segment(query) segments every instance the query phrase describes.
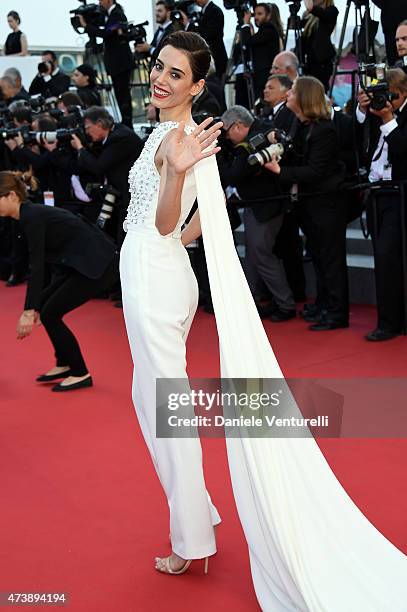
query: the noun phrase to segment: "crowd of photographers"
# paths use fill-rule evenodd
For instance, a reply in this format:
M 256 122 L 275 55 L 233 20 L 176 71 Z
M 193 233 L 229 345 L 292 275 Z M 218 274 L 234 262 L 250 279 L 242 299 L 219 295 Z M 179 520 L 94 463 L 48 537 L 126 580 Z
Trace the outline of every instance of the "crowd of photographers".
M 304 251 L 300 228 L 306 239 L 306 256 L 312 259 L 317 281 L 316 302 L 303 308 L 302 315 L 312 331 L 325 331 L 349 326 L 349 306 L 346 249 L 346 224 L 359 216 L 364 204 L 374 249 L 378 315 L 377 327 L 366 336 L 369 341 L 387 340 L 401 334 L 405 326 L 402 241 L 400 229 L 403 221 L 399 182 L 406 180 L 407 80 L 407 20 L 394 25 L 392 38 L 386 29 L 386 42 L 393 66 L 378 83 L 374 66 L 366 66 L 359 72 L 362 84 L 356 110 L 350 106 L 349 114 L 334 108 L 327 96 L 335 51 L 330 39 L 338 14 L 332 0 L 305 0 L 306 12 L 302 20 L 304 62 L 300 62 L 295 52 L 283 50 L 284 32 L 276 5 L 265 3 L 224 2 L 225 8 L 236 10 L 240 23 L 231 60 L 226 55 L 223 36 L 224 14 L 211 0 L 171 2 L 156 1 L 156 19 L 158 27 L 150 44 L 135 35 L 133 51 L 124 35 L 127 20 L 121 7 L 111 0 L 98 1 L 104 10 L 102 22 L 84 6 L 74 16 L 91 37 L 103 37 L 105 66 L 112 79 L 123 120 L 119 125 L 101 105 L 95 71 L 87 64 L 77 67 L 71 79 L 59 69 L 55 53 L 45 51 L 37 75 L 26 92 L 17 69 L 7 69 L 0 81 L 2 94 L 0 154 L 2 167 L 33 173 L 39 181 L 38 191 L 31 194 L 32 199 L 64 208 L 83 215 L 106 230 L 120 247 L 124 236 L 122 226 L 128 203 L 128 172 L 144 145 L 131 126 L 130 71 L 126 58 L 133 53 L 154 63 L 163 40 L 176 29 L 197 30 L 209 43 L 215 63 L 203 91 L 193 104 L 193 115 L 198 122 L 203 115 L 221 116 L 224 124 L 218 161 L 222 184 L 228 196 L 228 210 L 233 228 L 241 224 L 238 209 L 242 208 L 246 243 L 245 269 L 260 315 L 282 323 L 296 317 L 296 304 L 305 300 Z M 9 285 L 20 283 L 28 273 L 28 260 L 23 236 L 13 220 L 1 225 L 3 235 L 0 273 Z M 195 257 L 205 308 L 211 310 L 209 286 L 202 257 Z M 232 63 L 236 105 L 226 108 L 223 88 Z M 353 189 L 361 181 L 375 189 Z M 153 124 L 157 118 L 153 108 L 149 116 Z M 202 8 L 197 16 L 195 3 Z M 257 30 L 250 25 L 253 16 Z

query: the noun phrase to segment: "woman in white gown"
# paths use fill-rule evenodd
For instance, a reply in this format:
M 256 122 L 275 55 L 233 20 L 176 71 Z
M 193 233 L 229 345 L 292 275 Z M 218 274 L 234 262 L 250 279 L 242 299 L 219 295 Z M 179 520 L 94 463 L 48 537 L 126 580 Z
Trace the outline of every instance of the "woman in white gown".
M 179 32 L 167 38 L 151 75 L 154 104 L 160 108 L 162 123 L 151 135 L 130 174 L 131 202 L 125 226 L 127 233 L 121 255 L 121 271 L 124 313 L 134 364 L 133 397 L 141 428 L 169 503 L 172 555 L 164 559 L 156 558 L 156 569 L 167 573 L 182 572 L 189 566 L 188 560 L 207 557 L 216 551 L 213 527 L 221 520 L 205 488 L 199 439 L 159 439 L 155 433 L 155 378 L 185 378 L 185 341 L 197 304 L 196 282 L 184 247 L 202 231 L 220 344 L 221 374 L 224 378 L 283 378 L 259 318 L 236 253 L 227 216 L 214 153 L 217 149 L 204 153 L 216 137 L 218 125 L 202 133 L 205 123 L 193 131 L 190 109 L 192 97 L 203 87 L 205 72 L 205 53 L 209 64 L 208 47 L 198 35 Z M 228 458 L 236 504 L 248 544 L 254 585 L 261 608 L 267 612 L 407 612 L 407 558 L 366 519 L 340 485 L 313 439 L 268 439 L 245 436 L 243 429 L 240 438 L 227 439 Z M 197 192 L 199 210 L 181 236 L 180 228 L 191 207 Z

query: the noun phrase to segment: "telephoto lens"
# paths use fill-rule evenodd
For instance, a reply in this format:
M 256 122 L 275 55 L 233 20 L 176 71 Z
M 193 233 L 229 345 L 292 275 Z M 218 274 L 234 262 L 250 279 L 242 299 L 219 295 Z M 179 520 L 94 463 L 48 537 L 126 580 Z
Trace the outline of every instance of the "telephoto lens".
M 114 209 L 117 205 L 117 200 L 120 195 L 120 192 L 111 186 L 108 186 L 106 189 L 105 194 L 100 213 L 96 222 L 97 226 L 104 230 L 106 224 L 111 218 Z
M 253 154 L 248 157 L 248 163 L 253 166 L 257 164 L 262 166 L 266 163 L 272 161 L 272 157 L 275 156 L 280 159 L 284 153 L 284 146 L 280 143 L 275 143 L 277 144 L 272 144 L 265 148 Z

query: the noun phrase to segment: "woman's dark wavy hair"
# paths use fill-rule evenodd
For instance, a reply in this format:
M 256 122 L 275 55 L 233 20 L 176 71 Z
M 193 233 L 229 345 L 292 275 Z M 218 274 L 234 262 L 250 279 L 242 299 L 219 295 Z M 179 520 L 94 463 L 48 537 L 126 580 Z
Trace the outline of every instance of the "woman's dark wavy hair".
M 177 31 L 167 37 L 163 42 L 161 49 L 167 45 L 184 52 L 187 56 L 191 68 L 193 81 L 195 83 L 202 79 L 206 78 L 210 65 L 211 59 L 211 55 L 209 47 L 205 40 L 199 34 L 191 32 Z

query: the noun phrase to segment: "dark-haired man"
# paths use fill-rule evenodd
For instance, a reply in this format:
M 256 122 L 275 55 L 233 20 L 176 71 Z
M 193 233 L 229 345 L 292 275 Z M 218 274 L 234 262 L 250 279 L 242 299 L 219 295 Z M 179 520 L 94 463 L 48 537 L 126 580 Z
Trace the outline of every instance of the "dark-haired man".
M 58 60 L 56 54 L 50 50 L 45 50 L 42 55 L 42 61 L 39 67 L 39 72 L 32 82 L 29 89 L 29 94 L 33 95 L 42 94 L 45 98 L 52 97 L 57 97 L 68 90 L 70 86 L 70 77 L 61 71 L 58 65 Z
M 279 50 L 279 36 L 277 30 L 270 20 L 271 14 L 271 9 L 268 3 L 258 3 L 254 11 L 254 18 L 255 24 L 258 29 L 255 34 L 250 25 L 251 16 L 250 10 L 244 14 L 244 24 L 241 28 L 241 44 L 250 49 L 251 49 L 253 61 L 253 82 L 255 99 L 262 95 L 264 87 L 267 81 L 273 61 Z
M 174 26 L 171 20 L 171 10 L 168 4 L 165 0 L 157 0 L 155 7 L 155 20 L 158 25 L 158 27 L 154 34 L 151 44 L 147 43 L 141 43 L 135 46 L 135 51 L 139 53 L 147 53 L 151 58 L 151 63 L 153 64 L 158 56 L 161 46 L 166 37 L 168 37 L 174 30 Z
M 381 21 L 386 45 L 387 59 L 389 66 L 394 65 L 397 60 L 397 51 L 395 39 L 397 26 L 403 21 L 407 19 L 407 0 L 373 0 L 373 3 L 381 9 Z

